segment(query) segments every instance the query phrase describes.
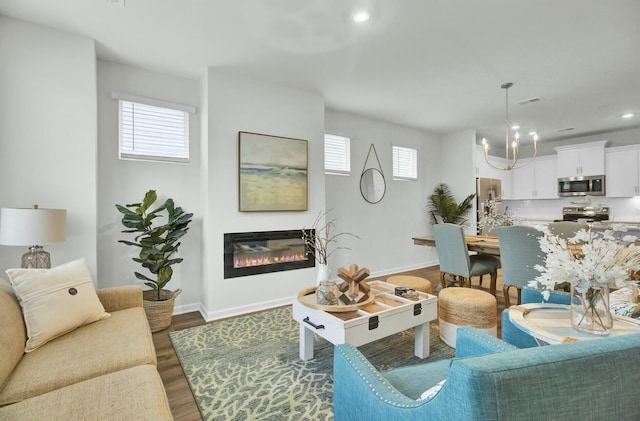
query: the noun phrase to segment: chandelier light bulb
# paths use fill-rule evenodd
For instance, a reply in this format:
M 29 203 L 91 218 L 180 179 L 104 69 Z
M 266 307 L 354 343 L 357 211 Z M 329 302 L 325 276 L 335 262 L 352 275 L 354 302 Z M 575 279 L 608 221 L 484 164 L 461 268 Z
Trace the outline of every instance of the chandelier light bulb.
M 357 23 L 362 23 L 367 21 L 370 19 L 370 15 L 368 11 L 364 10 L 360 10 L 355 12 L 352 17 L 353 21 Z

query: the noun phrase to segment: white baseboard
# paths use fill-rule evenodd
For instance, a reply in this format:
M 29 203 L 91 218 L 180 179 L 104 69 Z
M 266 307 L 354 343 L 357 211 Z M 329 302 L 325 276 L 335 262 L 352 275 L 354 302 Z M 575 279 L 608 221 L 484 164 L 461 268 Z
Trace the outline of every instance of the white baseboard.
M 235 307 L 216 311 L 208 312 L 202 307 L 199 309 L 204 318 L 207 322 L 241 315 L 265 310 L 291 304 L 294 297 L 287 297 L 284 298 L 261 302 L 257 303 L 253 303 L 248 305 Z
M 175 315 L 198 311 L 201 313 L 206 322 L 232 317 L 291 304 L 295 297 L 288 297 L 229 308 L 213 311 L 209 311 L 200 303 L 185 304 L 175 307 L 173 314 Z M 437 260 L 432 262 L 426 262 L 400 267 L 392 268 L 371 273 L 369 277 L 382 277 L 388 275 L 415 270 L 436 265 L 438 264 Z
M 178 306 L 175 306 L 173 311 L 173 315 L 183 314 L 192 312 L 196 311 L 200 311 L 201 313 L 201 307 L 202 307 L 200 303 L 194 303 L 190 304 L 186 304 Z
M 383 270 L 383 271 L 372 272 L 369 277 L 379 277 L 410 271 L 438 265 L 438 260 L 430 262 L 424 262 L 412 265 L 409 265 L 401 267 L 397 267 Z

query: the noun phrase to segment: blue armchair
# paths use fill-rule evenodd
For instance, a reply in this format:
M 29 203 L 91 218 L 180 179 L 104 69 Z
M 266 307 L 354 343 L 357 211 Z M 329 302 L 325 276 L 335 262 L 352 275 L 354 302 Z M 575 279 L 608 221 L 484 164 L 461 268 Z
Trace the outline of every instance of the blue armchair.
M 384 372 L 377 371 L 356 348 L 348 344 L 337 345 L 334 350 L 334 416 L 336 421 L 353 420 L 488 420 L 599 419 L 636 420 L 639 415 L 637 386 L 640 382 L 640 371 L 629 367 L 640 367 L 640 334 L 630 335 L 544 347 L 520 349 L 468 326 L 458 329 L 455 359 L 404 367 Z M 445 383 L 437 394 L 430 399 L 416 400 L 421 393 L 446 377 Z

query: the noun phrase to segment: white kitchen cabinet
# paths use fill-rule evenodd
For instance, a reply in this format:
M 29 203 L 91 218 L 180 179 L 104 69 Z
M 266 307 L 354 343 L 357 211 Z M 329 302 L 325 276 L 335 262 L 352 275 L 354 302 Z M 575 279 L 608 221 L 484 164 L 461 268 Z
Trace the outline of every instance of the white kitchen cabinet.
M 558 192 L 557 159 L 555 156 L 546 156 L 537 158 L 534 163 L 535 165 L 536 194 L 535 198 L 540 199 L 558 199 Z
M 556 147 L 557 155 L 557 178 L 597 175 L 601 175 L 605 174 L 605 147 L 610 142 L 604 141 L 594 142 L 576 145 L 572 145 Z
M 557 158 L 554 156 L 543 156 L 535 158 L 534 162 L 524 167 L 516 169 L 511 171 L 513 179 L 512 180 L 513 199 L 517 200 L 536 199 L 553 199 L 558 198 L 557 189 Z
M 607 150 L 606 155 L 606 197 L 631 197 L 640 195 L 640 146 L 632 145 Z
M 512 190 L 511 186 L 512 182 L 510 172 L 511 171 L 507 171 L 493 168 L 487 163 L 484 157 L 484 150 L 482 146 L 478 145 L 476 148 L 476 177 L 497 179 L 501 180 L 502 198 L 507 200 L 512 199 Z M 504 158 L 500 158 L 492 156 L 488 156 L 491 162 L 500 167 L 504 166 L 505 161 Z

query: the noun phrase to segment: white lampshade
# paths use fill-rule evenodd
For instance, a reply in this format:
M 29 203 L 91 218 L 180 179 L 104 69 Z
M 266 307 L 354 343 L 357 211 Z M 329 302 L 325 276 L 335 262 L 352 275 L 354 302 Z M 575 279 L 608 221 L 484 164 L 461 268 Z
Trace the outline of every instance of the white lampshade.
M 0 209 L 0 244 L 12 246 L 28 246 L 48 244 L 65 241 L 66 215 L 66 210 L 62 209 L 43 209 L 37 208 L 24 209 L 6 208 Z

